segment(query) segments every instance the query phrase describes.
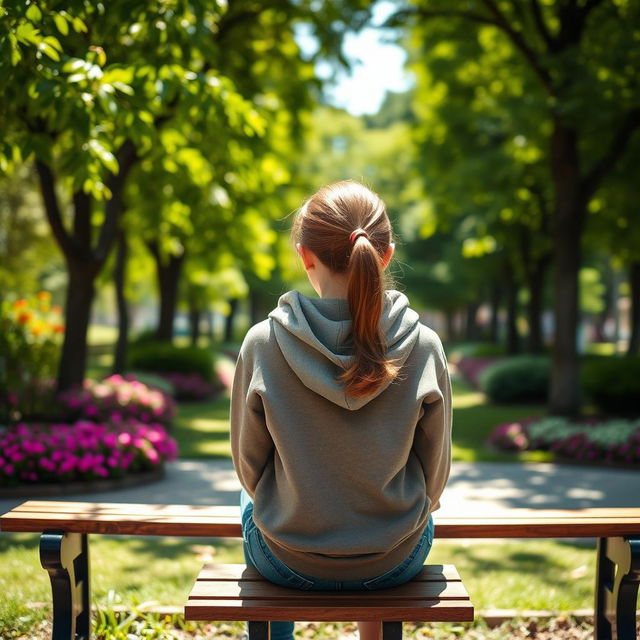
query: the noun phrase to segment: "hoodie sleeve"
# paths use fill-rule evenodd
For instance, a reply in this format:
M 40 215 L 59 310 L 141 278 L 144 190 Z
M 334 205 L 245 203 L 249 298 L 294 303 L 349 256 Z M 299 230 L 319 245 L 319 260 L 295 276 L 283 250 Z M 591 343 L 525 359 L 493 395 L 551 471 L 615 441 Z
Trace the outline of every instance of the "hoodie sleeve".
M 255 387 L 253 367 L 243 347 L 237 361 L 231 393 L 230 424 L 230 434 L 233 463 L 241 484 L 253 499 L 256 488 L 267 463 L 273 454 L 274 445 L 266 424 L 262 399 Z
M 452 401 L 451 383 L 446 358 L 442 350 L 440 356 L 443 362 L 443 367 L 437 379 L 437 388 L 424 399 L 422 407 L 423 412 L 418 422 L 414 446 L 423 468 L 426 486 L 426 492 L 431 502 L 431 511 L 437 510 L 440 506 L 439 500 L 449 477 L 451 461 Z

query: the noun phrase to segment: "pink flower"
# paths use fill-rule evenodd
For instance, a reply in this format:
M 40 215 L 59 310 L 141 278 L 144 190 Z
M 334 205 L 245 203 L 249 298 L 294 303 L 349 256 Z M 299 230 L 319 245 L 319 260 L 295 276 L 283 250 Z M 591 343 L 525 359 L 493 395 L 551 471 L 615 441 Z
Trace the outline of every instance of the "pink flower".
M 118 441 L 124 446 L 126 446 L 130 445 L 133 439 L 130 433 L 126 432 L 122 432 L 118 437 Z

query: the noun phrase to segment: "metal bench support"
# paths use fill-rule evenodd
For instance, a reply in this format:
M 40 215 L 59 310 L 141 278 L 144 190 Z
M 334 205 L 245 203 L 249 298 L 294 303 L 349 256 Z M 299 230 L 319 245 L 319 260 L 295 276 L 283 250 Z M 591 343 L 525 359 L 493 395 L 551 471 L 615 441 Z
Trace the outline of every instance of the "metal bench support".
M 87 534 L 54 532 L 49 531 L 43 533 L 40 538 L 40 555 L 41 565 L 49 574 L 52 589 L 53 603 L 53 623 L 52 640 L 89 640 L 90 636 L 89 568 L 88 539 Z
M 640 539 L 632 538 L 616 537 L 612 538 L 599 538 L 597 548 L 595 622 L 595 640 L 636 640 L 636 610 L 638 591 L 640 584 Z

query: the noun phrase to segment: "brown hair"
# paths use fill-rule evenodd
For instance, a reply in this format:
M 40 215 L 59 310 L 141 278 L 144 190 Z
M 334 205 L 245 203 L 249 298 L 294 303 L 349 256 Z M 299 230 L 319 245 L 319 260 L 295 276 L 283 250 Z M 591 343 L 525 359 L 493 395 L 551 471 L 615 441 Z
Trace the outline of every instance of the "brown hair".
M 345 385 L 345 391 L 354 398 L 369 395 L 398 373 L 398 368 L 386 353 L 387 348 L 379 326 L 385 286 L 383 259 L 392 241 L 391 225 L 383 202 L 378 195 L 360 183 L 352 181 L 342 181 L 325 186 L 306 201 L 297 214 L 292 231 L 293 239 L 313 252 L 324 265 L 334 272 L 348 274 L 348 301 L 352 322 L 352 337 L 354 348 L 354 361 L 337 379 Z

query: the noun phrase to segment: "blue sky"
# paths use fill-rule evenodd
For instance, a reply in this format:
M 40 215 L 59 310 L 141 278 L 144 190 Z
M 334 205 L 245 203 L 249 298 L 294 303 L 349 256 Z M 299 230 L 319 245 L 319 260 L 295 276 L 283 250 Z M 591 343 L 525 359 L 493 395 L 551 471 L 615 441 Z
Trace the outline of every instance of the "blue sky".
M 355 115 L 377 113 L 387 90 L 396 92 L 408 89 L 413 83 L 413 76 L 403 68 L 407 55 L 401 47 L 384 41 L 388 34 L 377 28 L 367 28 L 356 34 L 350 34 L 345 38 L 344 51 L 347 57 L 352 63 L 352 69 L 350 73 L 340 70 L 337 75 L 335 85 L 327 87 L 326 94 L 329 103 L 342 108 Z M 376 3 L 373 14 L 373 25 L 379 25 L 394 11 L 394 5 L 390 2 L 383 2 Z M 300 33 L 297 39 L 303 51 L 311 51 L 315 48 L 310 37 Z M 328 77 L 332 71 L 327 64 L 317 64 L 316 71 L 320 77 Z

